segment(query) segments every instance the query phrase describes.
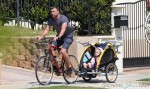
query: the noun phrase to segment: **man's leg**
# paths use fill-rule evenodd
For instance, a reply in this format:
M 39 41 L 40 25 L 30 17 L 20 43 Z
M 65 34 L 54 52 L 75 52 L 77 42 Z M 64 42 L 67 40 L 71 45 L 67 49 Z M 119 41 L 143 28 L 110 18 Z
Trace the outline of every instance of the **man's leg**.
M 50 55 L 50 59 L 53 65 L 54 61 L 52 59 L 52 57 L 53 59 L 52 54 L 53 56 L 55 51 L 54 48 L 51 47 L 51 49 L 52 55 Z M 56 46 L 54 45 L 52 44 L 52 46 Z
M 59 47 L 59 45 L 63 44 L 60 42 L 59 44 L 57 41 L 53 41 L 51 45 L 52 46 Z M 51 51 L 54 56 L 58 56 L 56 53 L 56 49 L 55 51 L 53 47 L 51 47 Z M 52 56 L 50 57 L 52 62 L 53 64 Z
M 67 72 L 68 75 L 72 74 L 72 67 L 70 61 L 70 59 L 66 50 L 67 49 L 62 48 L 61 50 L 63 57 L 63 58 L 66 62 Z
M 64 42 L 62 46 L 61 53 L 62 51 L 63 58 L 66 62 L 66 67 L 68 68 L 67 72 L 69 75 L 72 74 L 72 70 L 70 60 L 68 53 L 67 53 L 69 48 L 73 41 L 73 38 L 71 37 L 66 37 L 65 39 L 64 37 Z
M 69 56 L 66 50 L 67 49 L 62 48 L 61 50 L 63 57 L 63 58 L 66 62 L 66 67 L 69 68 L 71 67 Z

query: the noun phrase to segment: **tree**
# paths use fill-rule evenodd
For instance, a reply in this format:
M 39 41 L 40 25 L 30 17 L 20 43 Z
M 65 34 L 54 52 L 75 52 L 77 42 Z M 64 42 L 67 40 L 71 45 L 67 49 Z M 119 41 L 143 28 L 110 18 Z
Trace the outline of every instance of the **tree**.
M 50 16 L 50 7 L 54 5 L 57 5 L 55 6 L 59 5 L 59 1 L 61 0 L 22 0 L 23 6 L 22 6 L 23 8 L 21 10 L 21 17 L 25 20 L 30 20 L 30 23 L 33 30 L 36 23 L 41 24 L 43 24 L 43 22 L 47 21 Z
M 26 20 L 30 20 L 30 23 L 33 30 L 35 25 L 37 22 L 39 24 L 43 24 L 43 22 L 47 20 L 49 15 L 49 4 L 48 6 L 49 1 L 48 3 L 49 0 L 23 0 L 23 2 L 22 0 L 23 4 L 20 15 L 21 15 L 22 19 Z
M 90 8 L 91 6 L 90 13 L 90 17 L 92 18 L 88 18 L 88 2 L 87 2 L 88 0 L 74 0 L 75 1 L 71 1 L 73 2 L 69 3 L 69 5 L 63 6 L 63 10 L 66 15 L 72 20 L 80 23 L 79 33 L 86 33 L 82 30 L 87 30 L 88 24 L 88 19 L 90 19 L 91 23 L 92 34 L 110 34 L 111 32 L 110 27 L 111 29 L 111 5 L 114 0 L 89 0 L 91 5 Z
M 1 2 L 0 3 L 0 17 L 2 17 L 16 18 L 17 8 L 17 1 L 19 1 L 19 7 L 20 17 L 19 19 L 30 21 L 30 23 L 33 29 L 34 29 L 34 26 L 36 23 L 41 24 L 46 21 L 47 21 L 50 16 L 50 8 L 51 6 L 55 6 L 59 7 L 59 8 L 63 14 L 67 15 L 67 18 L 68 16 L 70 20 L 77 22 L 79 22 L 79 33 L 86 33 L 83 31 L 88 29 L 88 22 L 90 18 L 91 25 L 91 30 L 92 34 L 110 34 L 111 32 L 110 27 L 111 29 L 111 5 L 114 0 L 5 0 Z M 90 13 L 88 11 L 88 6 L 89 8 L 88 1 L 90 1 Z M 88 14 L 90 14 L 90 17 L 89 19 Z M 0 18 L 1 19 L 3 18 Z
M 16 9 L 16 0 L 4 0 L 6 1 L 1 1 L 0 4 L 0 25 L 3 25 L 9 21 L 13 18 L 15 18 L 15 15 L 16 11 L 15 13 Z

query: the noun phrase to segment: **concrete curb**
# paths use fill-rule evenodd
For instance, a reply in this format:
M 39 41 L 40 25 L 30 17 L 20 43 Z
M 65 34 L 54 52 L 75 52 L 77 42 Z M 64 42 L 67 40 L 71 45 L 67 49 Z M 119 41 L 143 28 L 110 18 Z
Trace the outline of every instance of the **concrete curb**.
M 0 58 L 4 57 L 3 56 L 2 52 L 1 54 L 0 52 Z
M 36 71 L 34 70 L 26 69 L 24 68 L 16 67 L 5 65 L 0 65 L 4 68 L 8 69 L 12 70 L 10 69 L 23 72 L 29 72 L 34 73 Z
M 2 59 L 1 59 L 3 55 L 4 54 L 0 53 L 0 79 L 1 77 L 1 71 Z M 0 84 L 1 86 L 1 82 L 0 80 Z
M 150 69 L 150 67 L 148 66 L 144 66 L 146 67 L 138 67 L 128 68 L 124 68 L 123 71 L 125 72 L 129 72 L 141 70 L 145 70 Z

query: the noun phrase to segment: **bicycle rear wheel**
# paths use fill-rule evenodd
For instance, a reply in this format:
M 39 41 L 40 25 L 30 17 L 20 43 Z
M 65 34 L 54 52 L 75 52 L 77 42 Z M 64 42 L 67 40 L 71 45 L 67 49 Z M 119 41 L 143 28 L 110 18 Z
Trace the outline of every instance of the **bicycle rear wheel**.
M 67 71 L 66 65 L 66 61 L 64 59 L 63 65 L 63 69 L 62 67 L 63 72 L 63 76 L 66 82 L 70 84 L 70 83 L 74 83 L 77 79 L 78 78 L 77 71 L 79 71 L 79 66 L 78 61 L 76 57 L 72 55 L 69 55 L 71 65 L 73 69 L 72 74 L 68 75 L 66 71 Z
M 39 58 L 37 63 L 36 64 L 35 73 L 37 81 L 42 85 L 46 85 L 51 83 L 50 82 L 53 76 L 53 67 L 51 61 L 50 62 L 49 57 L 43 56 Z

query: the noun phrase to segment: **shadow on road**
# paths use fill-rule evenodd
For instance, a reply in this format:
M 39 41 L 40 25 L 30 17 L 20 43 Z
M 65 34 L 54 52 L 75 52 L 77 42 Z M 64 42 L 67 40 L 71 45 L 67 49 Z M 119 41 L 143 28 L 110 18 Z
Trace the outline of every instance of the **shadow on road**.
M 109 83 L 105 80 L 100 80 L 97 79 L 93 80 L 88 81 L 90 82 L 86 82 L 83 80 L 77 80 L 76 83 Z

